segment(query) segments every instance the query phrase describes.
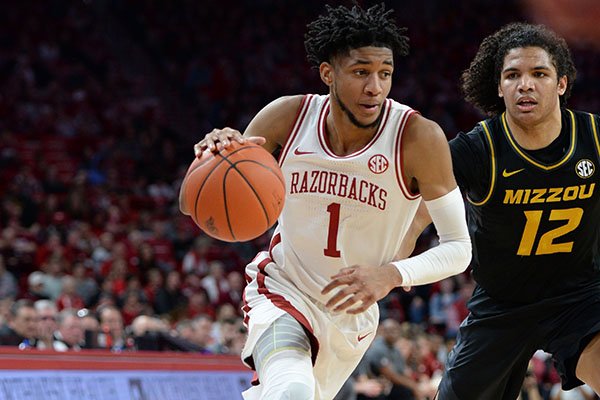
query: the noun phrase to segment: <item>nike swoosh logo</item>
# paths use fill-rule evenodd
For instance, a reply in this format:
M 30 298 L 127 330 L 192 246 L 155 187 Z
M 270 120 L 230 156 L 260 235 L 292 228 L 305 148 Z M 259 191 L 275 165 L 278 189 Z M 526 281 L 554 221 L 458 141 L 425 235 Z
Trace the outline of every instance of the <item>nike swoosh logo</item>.
M 294 154 L 297 155 L 303 155 L 314 154 L 314 152 L 312 151 L 302 151 L 298 149 L 300 148 L 296 148 L 294 151 Z
M 503 177 L 507 178 L 514 175 L 519 173 L 525 170 L 524 169 L 524 168 L 509 172 L 505 169 L 503 170 L 502 175 Z
M 358 338 L 359 343 L 361 341 L 371 334 L 373 332 L 369 332 L 363 335 L 358 335 L 357 340 Z

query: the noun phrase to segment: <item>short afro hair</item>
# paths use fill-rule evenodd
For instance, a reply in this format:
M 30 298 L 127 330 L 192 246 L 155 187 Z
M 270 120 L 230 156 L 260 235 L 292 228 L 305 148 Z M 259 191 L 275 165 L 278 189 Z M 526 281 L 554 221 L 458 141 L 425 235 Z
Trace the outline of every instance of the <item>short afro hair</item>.
M 488 115 L 496 115 L 505 111 L 505 105 L 503 99 L 498 96 L 498 86 L 505 57 L 509 51 L 516 48 L 531 47 L 539 47 L 543 49 L 549 54 L 557 73 L 558 78 L 567 76 L 567 87 L 565 93 L 560 98 L 560 104 L 564 106 L 571 93 L 572 87 L 576 77 L 576 70 L 568 47 L 565 40 L 549 29 L 542 25 L 536 25 L 524 23 L 511 23 L 484 39 L 468 69 L 462 73 L 462 90 L 467 101 Z
M 366 11 L 356 4 L 350 9 L 343 6 L 333 7 L 326 5 L 326 13 L 307 25 L 308 30 L 305 36 L 305 45 L 308 60 L 312 66 L 317 67 L 323 62 L 331 62 L 334 57 L 347 54 L 350 50 L 368 46 L 385 47 L 391 49 L 395 57 L 408 55 L 409 47 L 409 38 L 403 34 L 407 28 L 401 28 L 396 25 L 391 15 L 393 10 L 385 10 L 384 3 L 370 7 Z

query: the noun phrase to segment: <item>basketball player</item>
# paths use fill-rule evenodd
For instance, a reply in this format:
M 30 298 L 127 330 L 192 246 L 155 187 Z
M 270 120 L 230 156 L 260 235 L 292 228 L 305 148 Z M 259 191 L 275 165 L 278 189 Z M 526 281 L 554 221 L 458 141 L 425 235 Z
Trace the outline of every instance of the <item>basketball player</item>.
M 551 353 L 565 389 L 576 387 L 585 382 L 600 394 L 600 245 L 600 145 L 599 116 L 564 108 L 576 75 L 570 52 L 564 40 L 545 27 L 527 24 L 510 24 L 484 40 L 469 68 L 463 74 L 463 90 L 468 101 L 491 116 L 467 134 L 459 134 L 450 144 L 455 175 L 460 187 L 467 194 L 470 232 L 474 246 L 474 278 L 478 284 L 469 303 L 470 314 L 461 326 L 456 345 L 450 355 L 438 399 L 515 399 L 524 380 L 529 360 L 538 348 Z M 409 236 L 413 240 L 427 222 L 420 211 Z
M 260 253 L 247 267 L 244 312 L 249 334 L 242 356 L 243 361 L 256 371 L 260 384 L 243 393 L 246 399 L 332 399 L 354 369 L 376 334 L 379 315 L 376 303 L 395 287 L 430 283 L 465 270 L 470 260 L 471 249 L 461 196 L 453 177 L 449 149 L 443 132 L 437 124 L 423 117 L 409 107 L 387 98 L 391 87 L 395 56 L 405 56 L 408 51 L 408 40 L 382 4 L 365 10 L 358 7 L 326 7 L 326 13 L 308 25 L 305 44 L 309 59 L 318 69 L 321 79 L 329 89 L 329 95 L 302 95 L 278 98 L 260 111 L 250 123 L 244 134 L 229 128 L 213 130 L 195 146 L 196 153 L 226 146 L 233 140 L 260 143 L 269 151 L 281 148 L 280 163 L 286 182 L 285 205 L 268 251 Z M 416 257 L 394 262 L 402 252 L 402 240 L 415 214 L 422 197 L 440 236 L 440 245 Z

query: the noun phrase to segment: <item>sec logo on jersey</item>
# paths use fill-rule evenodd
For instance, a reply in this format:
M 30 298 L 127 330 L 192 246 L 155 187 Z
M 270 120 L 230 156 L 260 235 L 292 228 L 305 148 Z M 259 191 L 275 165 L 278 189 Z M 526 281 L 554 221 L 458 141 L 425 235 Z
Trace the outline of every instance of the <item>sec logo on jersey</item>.
M 372 172 L 376 174 L 380 174 L 386 171 L 389 165 L 389 163 L 386 157 L 380 154 L 376 154 L 369 159 L 368 164 L 369 168 Z
M 595 170 L 595 166 L 592 161 L 591 161 L 587 159 L 581 159 L 576 165 L 575 170 L 578 176 L 582 178 L 588 178 L 592 176 L 594 174 Z

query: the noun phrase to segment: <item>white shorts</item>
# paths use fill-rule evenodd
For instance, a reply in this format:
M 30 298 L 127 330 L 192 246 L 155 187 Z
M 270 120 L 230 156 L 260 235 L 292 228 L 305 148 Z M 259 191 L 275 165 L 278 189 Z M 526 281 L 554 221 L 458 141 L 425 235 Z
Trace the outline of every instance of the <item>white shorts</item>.
M 248 329 L 248 337 L 241 356 L 244 363 L 254 370 L 251 355 L 258 340 L 269 326 L 284 313 L 288 313 L 301 323 L 308 333 L 311 344 L 313 371 L 316 383 L 315 400 L 332 400 L 358 364 L 375 336 L 380 312 L 376 303 L 366 311 L 358 315 L 331 312 L 298 289 L 286 276 L 271 259 L 268 252 L 261 252 L 246 268 L 247 287 L 244 292 L 244 321 Z M 260 386 L 254 392 L 260 391 Z

